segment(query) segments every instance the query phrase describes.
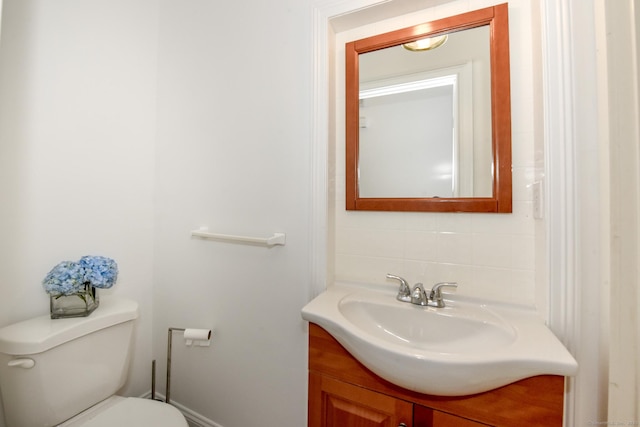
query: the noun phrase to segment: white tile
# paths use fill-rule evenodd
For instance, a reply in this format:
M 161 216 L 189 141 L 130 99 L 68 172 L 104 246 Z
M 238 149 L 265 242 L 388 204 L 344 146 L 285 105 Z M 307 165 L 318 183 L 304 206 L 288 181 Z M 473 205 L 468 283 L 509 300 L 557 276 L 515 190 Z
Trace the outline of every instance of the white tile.
M 512 300 L 511 289 L 511 271 L 507 269 L 490 268 L 478 267 L 474 267 L 472 288 L 469 291 L 469 295 L 484 299 L 505 302 L 509 302 Z
M 342 281 L 379 284 L 380 283 L 389 283 L 386 279 L 386 274 L 402 271 L 403 263 L 402 259 L 392 259 L 351 255 L 344 255 L 336 260 L 335 271 L 335 280 Z
M 433 286 L 435 283 L 444 282 L 454 282 L 458 284 L 458 287 L 455 292 L 464 295 L 468 295 L 471 289 L 475 288 L 474 277 L 474 268 L 468 265 L 452 264 L 440 263 L 434 270 L 435 277 L 430 282 L 429 288 Z
M 336 254 L 342 253 L 347 254 L 386 258 L 402 258 L 403 254 L 403 235 L 389 230 L 373 230 L 358 228 L 340 228 L 336 240 Z
M 535 223 L 532 213 L 532 206 L 531 202 L 513 202 L 513 213 L 503 214 L 475 214 L 472 219 L 472 231 L 475 233 L 485 233 L 490 234 L 494 233 L 501 234 L 534 235 Z
M 518 270 L 525 270 L 534 271 L 535 267 L 535 238 L 532 236 L 511 236 L 513 249 L 512 254 L 512 263 L 511 268 Z
M 469 265 L 472 261 L 472 255 L 471 234 L 463 233 L 438 233 L 437 241 L 438 245 L 437 250 L 437 261 L 444 263 L 465 264 Z
M 437 261 L 437 232 L 413 232 L 404 232 L 404 241 L 405 243 L 404 258 L 408 260 L 417 260 L 431 262 Z
M 404 212 L 403 217 L 404 231 L 438 231 L 438 215 L 440 215 L 436 213 L 424 212 Z
M 472 218 L 474 214 L 464 213 L 436 213 L 437 231 L 443 232 L 472 233 Z
M 512 240 L 510 235 L 484 234 L 474 234 L 472 239 L 473 251 L 473 265 L 479 267 L 508 268 L 512 268 Z
M 374 232 L 379 229 L 388 230 L 402 230 L 405 228 L 402 218 L 402 213 L 384 212 L 360 211 L 346 211 L 343 204 L 336 207 L 336 227 L 368 229 Z
M 405 260 L 404 267 L 404 277 L 410 284 L 421 283 L 428 287 L 436 281 L 438 276 L 438 272 L 441 264 L 437 263 L 415 260 Z
M 532 132 L 521 132 L 515 133 L 512 134 L 512 163 L 514 168 L 535 167 L 534 141 L 535 134 Z
M 531 305 L 534 304 L 535 298 L 535 272 L 532 270 L 525 270 L 513 269 L 511 273 L 512 283 L 512 288 L 514 292 L 513 301 L 520 299 L 523 303 Z
M 513 193 L 513 201 L 532 201 L 533 197 L 532 194 L 532 185 L 535 180 L 535 168 L 533 167 L 515 168 L 514 166 L 512 175 Z

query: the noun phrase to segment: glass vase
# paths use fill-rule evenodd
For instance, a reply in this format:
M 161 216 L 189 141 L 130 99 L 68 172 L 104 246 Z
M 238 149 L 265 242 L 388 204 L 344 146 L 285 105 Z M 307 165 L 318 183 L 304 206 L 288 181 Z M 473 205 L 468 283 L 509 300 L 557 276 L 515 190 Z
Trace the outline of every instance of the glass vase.
M 50 310 L 52 319 L 79 317 L 85 317 L 91 314 L 99 305 L 99 300 L 97 290 L 89 284 L 85 284 L 84 289 L 80 292 L 68 295 L 50 296 Z

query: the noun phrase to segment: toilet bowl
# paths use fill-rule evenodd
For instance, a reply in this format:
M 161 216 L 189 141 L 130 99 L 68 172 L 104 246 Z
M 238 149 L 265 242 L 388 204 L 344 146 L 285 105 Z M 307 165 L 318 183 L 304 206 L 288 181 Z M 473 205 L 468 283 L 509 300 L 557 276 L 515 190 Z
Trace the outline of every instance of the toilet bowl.
M 48 314 L 0 328 L 0 388 L 7 427 L 188 427 L 188 423 L 177 408 L 161 402 L 139 398 L 116 396 L 117 392 L 125 386 L 130 359 L 135 320 L 138 316 L 138 304 L 130 300 L 111 297 L 102 299 L 99 307 L 89 317 L 58 319 L 51 319 Z
M 56 427 L 120 427 L 124 426 L 147 427 L 188 427 L 187 422 L 178 409 L 165 403 L 147 399 L 128 397 L 113 396 L 85 411 Z

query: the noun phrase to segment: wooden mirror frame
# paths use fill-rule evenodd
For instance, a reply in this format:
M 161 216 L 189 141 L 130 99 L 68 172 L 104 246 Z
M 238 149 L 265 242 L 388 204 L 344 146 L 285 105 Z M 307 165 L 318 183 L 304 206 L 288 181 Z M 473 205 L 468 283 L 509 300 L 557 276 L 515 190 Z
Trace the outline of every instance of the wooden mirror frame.
M 512 213 L 511 116 L 508 5 L 502 4 L 386 33 L 347 43 L 346 48 L 346 210 L 393 211 L 456 212 Z M 428 37 L 484 26 L 490 25 L 491 85 L 491 113 L 493 172 L 493 197 L 447 198 L 359 198 L 358 180 L 359 148 L 359 54 L 386 48 Z

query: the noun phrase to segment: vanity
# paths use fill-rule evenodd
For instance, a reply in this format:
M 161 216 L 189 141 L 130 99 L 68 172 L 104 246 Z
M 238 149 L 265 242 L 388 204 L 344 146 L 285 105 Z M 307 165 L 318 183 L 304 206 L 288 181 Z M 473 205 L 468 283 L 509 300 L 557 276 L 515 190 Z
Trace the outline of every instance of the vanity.
M 514 426 L 519 425 L 553 427 L 562 427 L 563 411 L 564 377 L 555 375 L 544 375 L 531 377 L 491 391 L 467 396 L 445 397 L 417 393 L 397 386 L 379 377 L 363 366 L 328 333 L 318 325 L 311 323 L 309 327 L 309 427 L 348 426 L 377 427 L 387 426 L 426 427 L 447 427 Z
M 576 375 L 577 363 L 533 310 L 498 305 L 494 306 L 462 297 L 452 300 L 445 294 L 445 308 L 424 307 L 398 300 L 394 291 L 387 286 L 335 284 L 304 307 L 301 315 L 309 322 L 309 427 L 341 426 L 376 427 L 403 427 L 562 426 L 565 376 Z

